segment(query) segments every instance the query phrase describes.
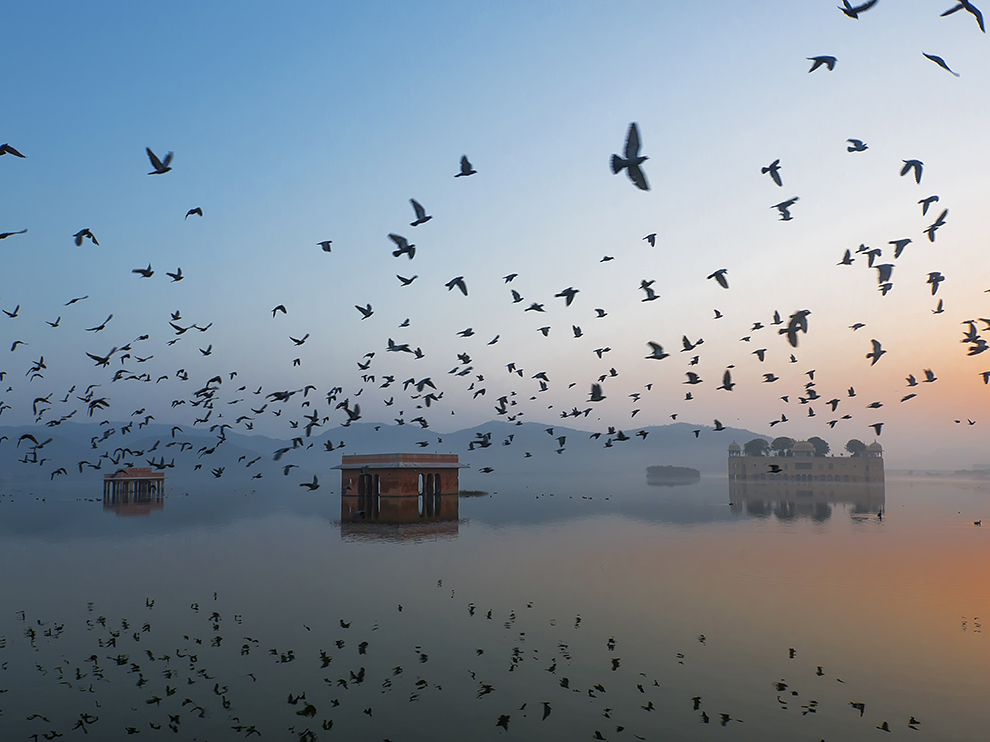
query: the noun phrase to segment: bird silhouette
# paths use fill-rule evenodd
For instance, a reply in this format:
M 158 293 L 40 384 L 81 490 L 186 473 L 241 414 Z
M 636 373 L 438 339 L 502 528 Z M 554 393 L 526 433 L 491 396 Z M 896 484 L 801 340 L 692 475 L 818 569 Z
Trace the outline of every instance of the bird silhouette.
M 782 187 L 782 180 L 780 174 L 779 159 L 775 159 L 770 165 L 761 168 L 761 174 L 769 174 L 774 183 L 779 187 Z M 814 69 L 819 65 L 816 63 L 815 67 L 811 68 Z
M 973 15 L 978 24 L 981 32 L 985 33 L 985 28 L 982 14 L 979 9 L 974 6 L 969 0 L 960 0 L 958 4 L 940 14 L 940 17 L 945 17 L 954 13 L 960 10 L 965 10 Z
M 75 244 L 77 247 L 81 246 L 84 238 L 90 239 L 93 244 L 98 246 L 99 243 L 88 227 L 79 231 L 73 235 Z
M 930 242 L 935 243 L 935 234 L 939 228 L 945 225 L 948 212 L 948 209 L 944 209 L 935 221 L 927 228 L 924 231 L 928 236 Z
M 923 56 L 936 64 L 956 77 L 960 77 L 959 73 L 957 73 L 950 68 L 943 58 L 937 55 L 928 54 L 923 52 Z
M 613 154 L 610 161 L 612 173 L 617 174 L 625 168 L 630 179 L 640 190 L 646 191 L 651 190 L 641 166 L 649 157 L 639 154 L 640 146 L 640 140 L 638 127 L 635 121 L 629 125 L 623 157 Z
M 847 142 L 849 142 L 849 146 L 847 148 L 847 152 L 862 152 L 868 150 L 868 145 L 862 141 L 858 139 L 847 139 Z
M 793 219 L 790 213 L 790 209 L 799 199 L 799 197 L 795 197 L 788 200 L 781 202 L 770 207 L 778 210 L 779 212 L 781 221 L 789 221 Z
M 472 175 L 476 173 L 466 155 L 463 155 L 460 160 L 460 171 L 453 177 L 463 177 Z
M 150 148 L 146 148 L 146 152 L 153 168 L 153 172 L 147 173 L 150 175 L 164 174 L 171 170 L 170 164 L 173 158 L 173 152 L 168 152 L 162 161 L 160 160 Z
M 825 55 L 808 58 L 806 58 L 814 63 L 808 71 L 810 74 L 823 65 L 826 65 L 828 71 L 833 71 L 837 60 L 834 56 L 823 56 Z
M 669 357 L 669 354 L 664 352 L 663 347 L 660 345 L 651 341 L 646 342 L 651 349 L 651 355 L 646 356 L 645 358 L 659 360 Z M 602 357 L 600 353 L 598 357 Z
M 398 257 L 403 254 L 406 254 L 410 260 L 414 258 L 416 250 L 415 251 L 416 246 L 413 244 L 409 244 L 405 237 L 391 233 L 387 236 L 394 242 L 397 247 L 397 249 L 392 252 L 393 257 Z
M 434 217 L 427 215 L 425 210 L 419 202 L 414 199 L 410 199 L 410 203 L 414 210 L 416 218 L 412 223 L 411 221 L 410 226 L 418 226 L 432 219 Z
M 918 204 L 922 205 L 922 216 L 926 216 L 931 204 L 939 201 L 938 195 L 933 195 L 926 198 L 919 200 Z
M 725 276 L 727 269 L 720 269 L 707 276 L 707 279 L 715 279 L 722 288 L 727 289 L 729 288 L 728 282 Z
M 875 365 L 879 360 L 881 356 L 887 352 L 886 350 L 882 349 L 880 342 L 875 339 L 871 340 L 872 347 L 872 351 L 866 355 L 866 358 L 872 359 L 871 366 Z
M 858 6 L 853 6 L 846 0 L 842 0 L 843 5 L 838 8 L 848 17 L 854 19 L 858 19 L 858 14 L 870 9 L 876 4 L 877 0 L 870 0 Z
M 458 276 L 445 283 L 449 291 L 456 287 L 462 292 L 464 296 L 468 296 L 468 292 L 466 284 L 462 276 Z
M 916 183 L 920 184 L 923 168 L 923 164 L 920 160 L 913 159 L 909 160 L 903 160 L 904 164 L 899 175 L 904 176 L 913 171 L 914 176 Z

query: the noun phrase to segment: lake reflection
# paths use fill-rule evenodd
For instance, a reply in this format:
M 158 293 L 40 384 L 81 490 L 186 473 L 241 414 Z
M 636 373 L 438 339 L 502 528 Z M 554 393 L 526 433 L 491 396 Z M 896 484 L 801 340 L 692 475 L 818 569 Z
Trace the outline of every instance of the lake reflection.
M 145 518 L 106 518 L 101 502 L 66 486 L 46 492 L 4 492 L 0 498 L 0 592 L 0 740 L 53 733 L 113 740 L 139 733 L 178 739 L 303 739 L 436 740 L 472 738 L 617 739 L 874 739 L 885 721 L 895 737 L 909 737 L 913 715 L 920 739 L 982 739 L 990 680 L 990 649 L 981 625 L 990 611 L 987 530 L 974 525 L 990 503 L 987 484 L 887 479 L 887 493 L 846 488 L 730 487 L 726 478 L 708 477 L 685 487 L 651 488 L 642 475 L 538 479 L 495 474 L 476 483 L 490 492 L 428 514 L 419 507 L 393 514 L 380 502 L 377 520 L 353 521 L 354 512 L 376 508 L 274 482 L 265 489 L 188 488 L 173 481 L 164 507 Z
M 882 513 L 885 506 L 885 485 L 883 481 L 859 483 L 746 481 L 729 481 L 729 496 L 732 512 L 736 514 L 744 513 L 754 517 L 775 517 L 782 520 L 806 518 L 819 522 L 831 519 L 835 505 L 843 506 L 852 518 Z
M 340 533 L 344 540 L 393 541 L 413 541 L 438 538 L 454 538 L 458 535 L 459 505 L 459 495 L 432 494 L 415 496 L 387 496 L 377 495 L 355 496 L 346 495 L 340 497 Z

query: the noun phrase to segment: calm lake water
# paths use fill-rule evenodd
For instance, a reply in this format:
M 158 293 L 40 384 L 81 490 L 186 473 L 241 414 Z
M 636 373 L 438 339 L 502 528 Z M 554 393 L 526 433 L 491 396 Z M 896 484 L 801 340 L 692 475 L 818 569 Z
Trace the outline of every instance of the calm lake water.
M 341 497 L 326 485 L 312 494 L 283 481 L 235 490 L 171 481 L 161 506 L 131 517 L 103 507 L 99 486 L 4 490 L 0 503 L 0 740 L 55 738 L 125 739 L 132 735 L 195 740 L 260 739 L 460 740 L 464 739 L 831 740 L 880 739 L 885 723 L 891 739 L 986 740 L 990 691 L 990 637 L 981 626 L 990 613 L 990 517 L 989 483 L 888 478 L 885 490 L 763 488 L 731 492 L 724 477 L 678 487 L 649 486 L 642 475 L 521 480 L 497 474 L 478 480 L 492 495 L 460 499 L 458 520 L 406 525 L 341 522 Z

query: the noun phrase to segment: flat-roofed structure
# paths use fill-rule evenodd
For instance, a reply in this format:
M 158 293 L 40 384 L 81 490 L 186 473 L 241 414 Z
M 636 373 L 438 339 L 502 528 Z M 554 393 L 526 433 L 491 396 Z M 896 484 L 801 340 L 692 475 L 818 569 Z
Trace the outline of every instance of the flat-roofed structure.
M 154 510 L 162 510 L 164 505 L 164 486 L 165 476 L 163 472 L 154 470 L 149 467 L 133 467 L 120 469 L 111 474 L 104 475 L 103 498 L 103 510 L 111 510 L 120 515 L 145 515 Z
M 414 523 L 425 519 L 444 520 L 458 520 L 459 469 L 467 466 L 459 463 L 457 454 L 409 453 L 343 455 L 341 464 L 334 468 L 341 470 L 341 520 L 346 521 L 370 520 L 386 523 Z

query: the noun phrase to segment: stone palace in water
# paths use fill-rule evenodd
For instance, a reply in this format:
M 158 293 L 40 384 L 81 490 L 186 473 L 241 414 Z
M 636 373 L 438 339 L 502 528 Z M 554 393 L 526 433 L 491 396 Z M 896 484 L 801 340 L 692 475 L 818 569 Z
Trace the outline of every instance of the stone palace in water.
M 872 483 L 884 483 L 884 468 L 881 445 L 875 442 L 867 446 L 861 454 L 854 456 L 815 456 L 815 446 L 806 440 L 794 443 L 788 456 L 746 456 L 739 445 L 734 442 L 728 447 L 728 477 L 730 482 L 753 481 Z

